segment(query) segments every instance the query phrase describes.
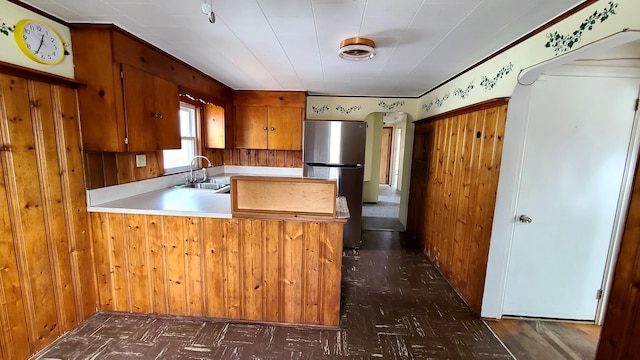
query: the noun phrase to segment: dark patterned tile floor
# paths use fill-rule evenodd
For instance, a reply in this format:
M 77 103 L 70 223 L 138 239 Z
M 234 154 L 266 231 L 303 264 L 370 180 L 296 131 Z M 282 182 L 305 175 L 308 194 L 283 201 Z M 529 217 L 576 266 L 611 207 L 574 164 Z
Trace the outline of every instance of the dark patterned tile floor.
M 339 330 L 302 327 L 252 324 L 197 319 L 99 312 L 34 358 L 40 360 L 65 359 L 313 359 L 511 359 L 510 355 L 479 317 L 473 314 L 419 249 L 407 245 L 401 232 L 364 231 L 362 247 L 358 250 L 345 250 L 343 261 L 343 286 L 340 326 Z

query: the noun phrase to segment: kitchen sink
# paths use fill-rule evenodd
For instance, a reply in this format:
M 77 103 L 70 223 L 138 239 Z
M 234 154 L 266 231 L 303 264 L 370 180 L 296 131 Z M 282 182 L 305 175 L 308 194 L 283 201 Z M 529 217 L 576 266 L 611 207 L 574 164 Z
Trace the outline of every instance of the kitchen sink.
M 185 188 L 202 189 L 211 190 L 217 193 L 230 193 L 230 182 L 226 179 L 207 179 L 209 180 L 192 183 L 181 184 L 174 186 L 180 188 Z

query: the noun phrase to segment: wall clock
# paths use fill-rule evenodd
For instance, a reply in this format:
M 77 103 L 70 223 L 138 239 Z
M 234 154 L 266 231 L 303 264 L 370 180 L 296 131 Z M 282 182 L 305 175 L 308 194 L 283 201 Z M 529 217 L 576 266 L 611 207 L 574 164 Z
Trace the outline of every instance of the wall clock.
M 38 20 L 22 20 L 17 23 L 14 33 L 16 42 L 21 51 L 30 59 L 41 64 L 52 65 L 60 63 L 64 57 L 64 46 L 62 40 L 55 30 L 48 25 Z

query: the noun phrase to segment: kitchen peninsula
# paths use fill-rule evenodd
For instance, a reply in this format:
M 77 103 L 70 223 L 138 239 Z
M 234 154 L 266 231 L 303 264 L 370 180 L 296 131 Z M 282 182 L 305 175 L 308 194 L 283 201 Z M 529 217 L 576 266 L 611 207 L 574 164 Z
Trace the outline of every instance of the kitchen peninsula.
M 336 327 L 339 321 L 342 244 L 342 228 L 348 215 L 312 218 L 280 217 L 252 215 L 240 218 L 231 216 L 230 194 L 216 194 L 207 190 L 174 188 L 166 185 L 179 178 L 170 176 L 125 185 L 88 191 L 89 208 L 98 282 L 99 304 L 101 310 L 220 318 L 251 321 L 331 326 Z M 220 166 L 208 170 L 211 177 L 226 177 L 250 173 L 263 175 L 298 176 L 295 169 Z M 146 193 L 134 195 L 144 188 Z

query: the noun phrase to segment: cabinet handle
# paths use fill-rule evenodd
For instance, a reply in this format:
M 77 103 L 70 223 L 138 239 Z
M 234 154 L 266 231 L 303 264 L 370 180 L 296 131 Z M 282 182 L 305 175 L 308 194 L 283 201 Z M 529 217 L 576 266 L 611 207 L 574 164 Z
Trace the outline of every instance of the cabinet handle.
M 153 112 L 151 112 L 150 115 L 152 118 L 157 118 L 157 114 Z
M 156 114 L 156 116 L 158 119 L 162 119 L 163 117 L 164 116 L 160 113 Z
M 263 127 L 263 130 L 268 130 L 268 128 L 267 127 Z
M 274 131 L 275 129 L 275 127 L 271 127 L 271 131 Z

